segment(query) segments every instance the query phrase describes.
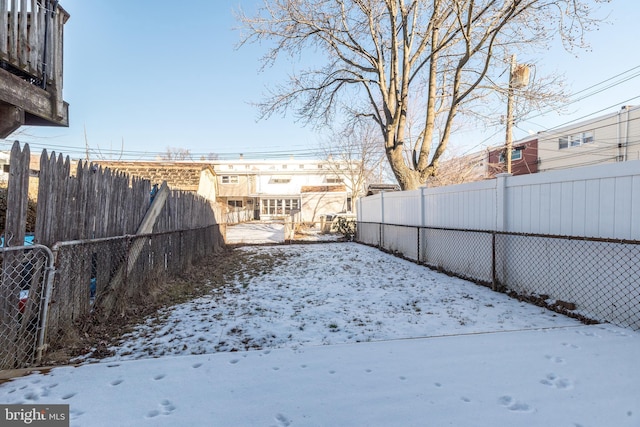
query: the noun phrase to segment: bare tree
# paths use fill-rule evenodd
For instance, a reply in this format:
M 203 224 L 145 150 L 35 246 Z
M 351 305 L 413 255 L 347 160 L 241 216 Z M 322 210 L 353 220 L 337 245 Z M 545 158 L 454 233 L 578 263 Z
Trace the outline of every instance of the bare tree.
M 447 147 L 456 115 L 483 109 L 488 95 L 505 69 L 504 61 L 511 53 L 541 50 L 558 34 L 568 50 L 585 46 L 583 35 L 598 24 L 592 16 L 596 4 L 606 0 L 266 0 L 254 16 L 237 13 L 243 29 L 240 45 L 251 42 L 272 42 L 262 60 L 263 68 L 272 65 L 280 56 L 289 55 L 295 57 L 312 52 L 322 54 L 327 58 L 292 75 L 288 81 L 272 89 L 269 97 L 260 103 L 262 117 L 292 109 L 307 123 L 326 124 L 338 110 L 352 117 L 366 117 L 372 119 L 381 134 L 386 156 L 396 178 L 403 189 L 414 189 L 436 173 L 439 162 Z
M 464 155 L 457 155 L 451 152 L 447 152 L 442 158 L 437 175 L 429 177 L 426 183 L 428 187 L 435 187 L 459 184 L 478 181 L 486 179 L 487 175 L 487 152 L 480 152 Z
M 339 129 L 335 129 L 321 145 L 328 159 L 326 164 L 330 171 L 342 180 L 351 194 L 354 201 L 365 193 L 365 188 L 367 184 L 375 180 L 379 169 L 384 166 L 385 160 L 383 146 L 380 142 L 381 137 L 371 122 L 362 122 L 355 124 L 346 124 Z
M 192 155 L 189 149 L 182 148 L 176 147 L 167 147 L 166 152 L 161 155 L 162 160 L 171 160 L 176 161 L 191 160 L 193 159 Z

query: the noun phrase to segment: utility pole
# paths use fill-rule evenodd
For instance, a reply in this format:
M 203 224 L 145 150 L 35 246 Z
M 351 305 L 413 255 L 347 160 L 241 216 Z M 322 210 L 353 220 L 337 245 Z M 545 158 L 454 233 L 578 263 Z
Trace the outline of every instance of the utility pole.
M 516 54 L 511 55 L 510 66 L 508 90 L 506 125 L 505 148 L 505 154 L 506 172 L 510 174 L 512 171 L 512 164 L 513 142 L 512 129 L 514 125 L 514 113 L 515 89 L 520 89 L 529 85 L 529 81 L 530 67 L 525 64 L 518 65 L 516 62 Z
M 507 169 L 506 172 L 510 174 L 512 171 L 512 147 L 513 143 L 512 136 L 513 119 L 514 87 L 514 73 L 516 66 L 516 55 L 512 53 L 510 64 L 509 81 L 507 95 L 508 95 L 507 102 L 507 106 L 505 148 L 505 161 Z

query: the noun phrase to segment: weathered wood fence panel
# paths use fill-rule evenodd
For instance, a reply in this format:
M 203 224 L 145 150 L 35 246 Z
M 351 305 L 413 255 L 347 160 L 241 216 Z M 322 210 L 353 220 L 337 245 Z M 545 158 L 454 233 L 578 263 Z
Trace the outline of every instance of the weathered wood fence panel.
M 74 170 L 68 157 L 43 150 L 40 161 L 36 223 L 34 241 L 51 248 L 61 248 L 56 259 L 54 285 L 49 310 L 47 331 L 55 338 L 62 331 L 75 330 L 77 321 L 101 304 L 98 297 L 108 291 L 118 271 L 124 271 L 122 282 L 111 311 L 120 309 L 132 296 L 143 295 L 159 283 L 158 279 L 181 271 L 190 263 L 207 253 L 224 246 L 212 203 L 193 193 L 171 190 L 149 235 L 134 237 L 151 204 L 151 182 L 79 160 Z M 29 163 L 29 148 L 26 144 L 23 150 L 17 142 L 12 151 L 9 185 L 17 188 L 9 193 L 20 196 L 10 196 L 7 212 L 7 233 L 22 243 L 26 226 L 26 209 L 28 197 Z M 3 313 L 18 305 L 18 295 L 9 294 L 0 286 L 0 303 Z M 96 305 L 91 305 L 90 294 L 95 289 Z M 136 253 L 132 257 L 131 248 L 134 241 L 138 241 Z M 0 334 L 11 341 L 11 336 Z
M 116 173 L 82 161 L 78 162 L 75 176 L 70 175 L 70 160 L 54 153 L 50 157 L 45 150 L 42 155 L 40 166 L 40 180 L 38 192 L 38 206 L 35 238 L 36 242 L 47 245 L 62 241 L 107 237 L 134 233 L 149 205 L 150 182 L 121 173 Z
M 11 153 L 11 158 L 7 204 L 12 209 L 7 209 L 4 239 L 4 246 L 22 246 L 24 242 L 26 223 L 26 216 L 28 197 L 28 179 L 30 152 L 28 146 L 22 151 L 18 143 L 14 143 Z M 14 354 L 18 360 L 20 348 L 17 344 L 18 333 L 20 324 L 16 321 L 16 309 L 19 303 L 19 287 L 14 285 L 20 282 L 22 258 L 22 252 L 5 253 L 3 260 L 0 285 L 0 347 L 6 350 L 6 354 Z

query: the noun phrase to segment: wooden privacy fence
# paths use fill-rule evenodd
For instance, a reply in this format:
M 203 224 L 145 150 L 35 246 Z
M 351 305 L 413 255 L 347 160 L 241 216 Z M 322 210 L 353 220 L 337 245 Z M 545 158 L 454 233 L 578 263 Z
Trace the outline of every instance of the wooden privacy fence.
M 54 263 L 50 305 L 45 304 L 44 286 L 31 287 L 14 274 L 0 274 L 0 307 L 7 316 L 0 316 L 0 343 L 13 342 L 27 323 L 15 321 L 20 289 L 30 289 L 28 307 L 36 307 L 33 317 L 47 307 L 50 315 L 38 321 L 37 330 L 47 330 L 53 339 L 74 330 L 76 321 L 96 308 L 103 314 L 102 321 L 126 307 L 128 300 L 147 296 L 167 278 L 181 272 L 192 262 L 224 247 L 223 231 L 217 223 L 214 207 L 209 201 L 193 193 L 169 190 L 165 183 L 152 196 L 150 182 L 79 160 L 73 176 L 70 159 L 54 153 L 49 156 L 46 150 L 41 154 L 34 243 L 53 249 Z M 30 149 L 26 144 L 23 150 L 17 141 L 11 151 L 6 225 L 3 238 L 6 246 L 22 246 L 24 242 L 30 170 Z M 6 253 L 2 248 L 4 272 L 24 271 L 21 248 L 14 252 Z M 3 360 L 20 360 L 19 364 L 24 364 L 24 358 L 16 359 L 12 353 Z M 37 259 L 32 265 L 44 264 L 45 260 Z M 4 345 L 5 352 L 11 347 Z
M 35 242 L 50 246 L 57 242 L 73 240 L 90 239 L 136 234 L 141 223 L 151 204 L 151 182 L 82 161 L 78 162 L 75 176 L 70 175 L 71 167 L 69 158 L 53 153 L 49 157 L 46 150 L 41 155 L 38 192 L 38 205 L 36 221 Z M 214 209 L 211 203 L 193 193 L 173 190 L 168 197 L 153 227 L 153 232 L 161 232 L 196 228 L 216 224 Z

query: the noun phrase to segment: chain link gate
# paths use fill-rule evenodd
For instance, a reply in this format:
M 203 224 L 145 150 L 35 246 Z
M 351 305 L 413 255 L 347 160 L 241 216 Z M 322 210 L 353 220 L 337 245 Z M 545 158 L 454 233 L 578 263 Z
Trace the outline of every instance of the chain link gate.
M 42 355 L 47 314 L 53 276 L 53 255 L 49 248 L 41 245 L 34 245 L 4 248 L 0 248 L 0 369 L 13 369 L 25 367 L 39 362 Z

